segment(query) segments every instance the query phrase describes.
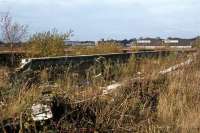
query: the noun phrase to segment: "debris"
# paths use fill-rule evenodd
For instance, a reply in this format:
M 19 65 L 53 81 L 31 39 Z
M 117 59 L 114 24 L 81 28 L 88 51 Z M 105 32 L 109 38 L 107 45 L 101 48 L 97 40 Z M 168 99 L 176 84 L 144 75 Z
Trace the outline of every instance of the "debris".
M 142 80 L 145 78 L 143 77 L 135 77 L 135 78 L 128 80 L 123 80 L 125 81 L 115 83 L 110 85 L 106 87 L 102 87 L 103 89 L 103 94 L 101 95 L 107 95 L 111 93 L 115 90 L 121 87 L 127 83 L 127 82 L 137 80 Z
M 94 78 L 97 78 L 102 76 L 102 73 L 97 74 L 99 75 L 94 76 Z
M 34 104 L 32 107 L 32 114 L 31 114 L 34 121 L 41 121 L 51 119 L 53 116 L 51 109 L 48 105 L 40 104 Z
M 164 70 L 159 72 L 159 74 L 164 75 L 171 72 L 176 70 L 183 66 L 191 64 L 193 61 L 191 58 L 186 61 L 182 63 L 176 65 Z M 106 87 L 104 87 L 103 94 L 104 95 L 110 94 L 111 93 L 115 90 L 123 86 L 127 81 L 125 79 L 125 81 L 112 84 Z M 142 73 L 140 72 L 136 73 L 140 76 L 138 77 L 130 80 L 144 79 L 145 78 L 141 77 Z
M 122 83 L 116 83 L 111 85 L 110 85 L 106 87 L 103 91 L 103 95 L 106 95 L 110 93 L 123 85 Z
M 141 75 L 142 73 L 141 72 L 137 72 L 137 75 Z
M 192 59 L 188 59 L 188 60 L 180 64 L 178 64 L 169 68 L 159 72 L 159 74 L 163 75 L 171 72 L 178 69 L 179 68 L 184 66 L 187 65 L 191 64 L 193 60 Z

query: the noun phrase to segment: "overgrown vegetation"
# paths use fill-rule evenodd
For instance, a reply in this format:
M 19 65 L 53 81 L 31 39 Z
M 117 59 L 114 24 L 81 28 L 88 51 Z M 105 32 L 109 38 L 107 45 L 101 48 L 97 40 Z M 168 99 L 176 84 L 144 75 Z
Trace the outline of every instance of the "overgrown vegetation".
M 72 33 L 71 31 L 67 33 L 60 33 L 55 29 L 54 29 L 47 32 L 37 33 L 31 36 L 28 42 L 29 43 L 24 45 L 25 52 L 26 50 L 27 57 L 40 57 L 55 56 L 74 55 L 83 55 L 96 54 L 115 53 L 122 53 L 122 51 L 123 47 L 119 44 L 114 42 L 105 42 L 98 45 L 92 46 L 77 46 L 69 47 L 65 46 L 65 40 L 71 39 L 70 38 Z
M 199 75 L 199 67 L 200 63 L 197 56 L 197 59 L 192 65 L 188 66 L 172 75 L 169 75 L 169 83 L 170 83 L 168 87 L 160 93 L 160 97 L 158 107 L 158 116 L 160 119 L 162 124 L 166 126 L 173 127 L 173 131 L 188 132 L 199 132 L 200 122 L 199 115 L 199 109 L 200 107 L 198 102 L 199 100 L 199 92 L 200 94 L 199 83 L 200 78 Z
M 160 132 L 164 133 L 179 132 L 199 132 L 200 128 L 200 106 L 199 102 L 200 98 L 200 90 L 199 86 L 200 76 L 200 66 L 199 55 L 193 59 L 193 63 L 168 74 L 162 75 L 159 72 L 169 67 L 180 63 L 189 57 L 172 55 L 167 58 L 136 60 L 133 56 L 127 64 L 122 64 L 99 61 L 88 69 L 83 71 L 71 71 L 71 68 L 60 69 L 63 67 L 58 65 L 59 71 L 53 71 L 46 69 L 40 72 L 31 73 L 31 77 L 21 76 L 27 81 L 17 84 L 19 79 L 15 79 L 16 84 L 12 83 L 11 76 L 13 71 L 5 67 L 0 68 L 0 132 L 12 131 L 21 132 L 128 132 L 155 133 Z M 122 52 L 122 46 L 114 42 L 103 42 L 98 45 L 90 47 L 84 47 L 80 46 L 67 48 L 63 43 L 70 38 L 72 32 L 64 33 L 60 33 L 54 29 L 47 32 L 37 33 L 31 36 L 24 48 L 28 57 L 60 56 L 65 55 L 82 55 L 93 54 L 116 53 Z M 27 26 L 12 22 L 12 18 L 7 13 L 1 20 L 1 31 L 5 42 L 10 44 L 10 50 L 23 51 L 19 48 L 14 49 L 14 44 L 23 40 L 27 32 Z M 34 121 L 31 107 L 36 103 L 48 105 L 53 113 L 53 118 L 48 120 Z M 192 44 L 198 48 L 199 46 L 199 38 Z M 3 48 L 2 50 L 8 50 Z
M 65 42 L 64 41 L 68 39 L 71 35 L 71 32 L 65 33 L 60 33 L 55 29 L 45 32 L 39 33 L 37 33 L 31 36 L 31 37 L 28 42 L 30 42 L 29 43 L 25 45 L 25 49 L 27 54 L 28 54 L 28 57 L 37 57 L 54 56 L 65 55 L 64 46 Z
M 99 71 L 98 67 L 92 66 L 86 73 L 86 77 L 81 77 L 80 73 L 71 73 L 67 72 L 55 81 L 53 84 L 48 81 L 49 73 L 44 70 L 41 74 L 41 84 L 36 84 L 29 88 L 25 85 L 21 88 L 10 88 L 9 86 L 2 83 L 1 93 L 6 91 L 10 91 L 1 96 L 0 115 L 0 119 L 3 120 L 10 118 L 17 121 L 18 119 L 27 125 L 22 126 L 22 129 L 30 128 L 34 128 L 34 123 L 31 119 L 30 113 L 30 109 L 33 103 L 39 102 L 42 97 L 47 94 L 57 99 L 58 105 L 66 105 L 69 110 L 59 117 L 58 121 L 54 120 L 46 125 L 44 124 L 40 130 L 44 132 L 48 130 L 55 131 L 63 131 L 74 132 L 81 128 L 90 128 L 93 133 L 93 131 L 102 132 L 149 132 L 198 132 L 199 124 L 199 94 L 199 89 L 198 84 L 199 78 L 199 67 L 200 63 L 197 59 L 192 64 L 170 74 L 164 76 L 157 74 L 162 70 L 168 67 L 179 63 L 185 60 L 185 58 L 173 56 L 173 57 L 158 59 L 145 59 L 137 62 L 133 57 L 128 64 L 106 64 L 104 68 L 105 71 Z M 103 94 L 103 90 L 108 85 L 115 83 L 115 82 L 119 82 L 123 83 L 123 86 L 111 93 L 106 95 Z M 7 78 L 2 78 L 2 81 L 7 81 Z M 9 93 L 13 91 L 16 93 Z M 91 110 L 94 114 L 90 112 Z

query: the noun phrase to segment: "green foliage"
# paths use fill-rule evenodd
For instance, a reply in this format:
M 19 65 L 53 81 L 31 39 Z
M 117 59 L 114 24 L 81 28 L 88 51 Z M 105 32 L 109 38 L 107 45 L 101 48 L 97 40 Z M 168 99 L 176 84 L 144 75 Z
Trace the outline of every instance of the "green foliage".
M 28 54 L 28 56 L 35 57 L 53 56 L 59 56 L 64 55 L 64 40 L 70 39 L 69 38 L 72 32 L 64 33 L 60 33 L 56 30 L 54 29 L 47 32 L 37 33 L 33 35 L 32 36 L 29 41 L 29 44 L 25 46 L 26 51 Z

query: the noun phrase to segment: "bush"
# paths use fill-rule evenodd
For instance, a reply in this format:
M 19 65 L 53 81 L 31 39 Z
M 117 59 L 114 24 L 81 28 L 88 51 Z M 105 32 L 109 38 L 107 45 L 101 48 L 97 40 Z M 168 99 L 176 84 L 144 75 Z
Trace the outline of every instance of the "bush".
M 58 33 L 58 31 L 54 29 L 47 32 L 39 33 L 34 34 L 30 39 L 28 45 L 25 46 L 26 53 L 31 57 L 36 57 L 53 56 L 60 56 L 65 54 L 64 49 L 64 40 L 70 39 L 69 38 L 71 34 L 70 32 L 66 33 Z

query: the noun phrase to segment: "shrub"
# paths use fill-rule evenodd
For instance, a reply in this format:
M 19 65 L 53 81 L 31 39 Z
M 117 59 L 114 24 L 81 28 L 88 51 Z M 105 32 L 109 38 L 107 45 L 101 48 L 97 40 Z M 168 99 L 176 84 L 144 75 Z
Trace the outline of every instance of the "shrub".
M 64 40 L 70 39 L 69 38 L 72 32 L 64 33 L 60 33 L 55 29 L 54 29 L 47 32 L 37 33 L 33 35 L 32 36 L 29 41 L 28 45 L 25 46 L 25 49 L 28 55 L 29 56 L 34 57 L 55 56 L 59 56 L 64 55 Z

